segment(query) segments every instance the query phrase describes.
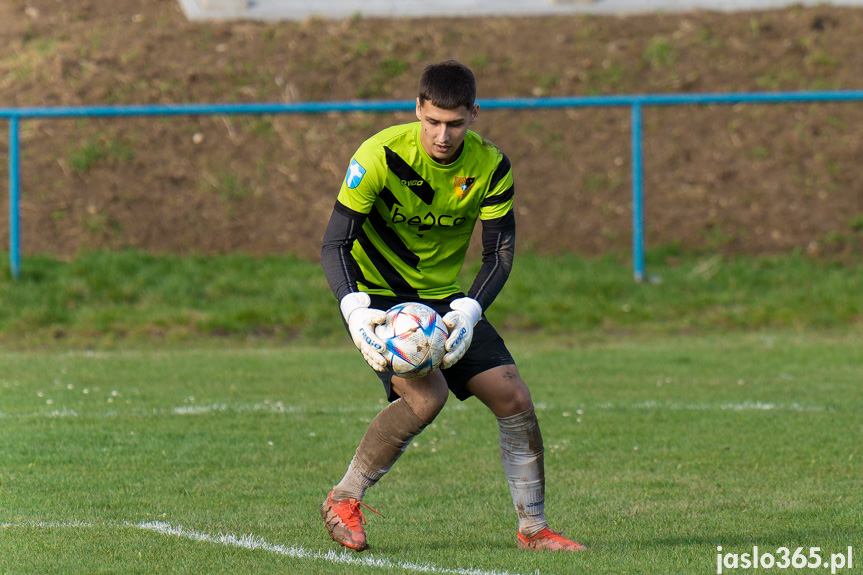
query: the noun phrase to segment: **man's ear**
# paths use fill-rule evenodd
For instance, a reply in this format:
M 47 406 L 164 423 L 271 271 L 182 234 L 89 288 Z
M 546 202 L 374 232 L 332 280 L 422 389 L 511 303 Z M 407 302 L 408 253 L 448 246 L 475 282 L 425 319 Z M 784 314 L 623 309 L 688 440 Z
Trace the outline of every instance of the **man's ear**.
M 472 124 L 476 121 L 477 121 L 479 110 L 479 105 L 477 102 L 476 105 L 475 103 L 471 112 L 471 119 L 470 123 Z
M 421 113 L 421 105 L 419 97 L 416 100 L 416 116 L 418 120 L 422 120 Z

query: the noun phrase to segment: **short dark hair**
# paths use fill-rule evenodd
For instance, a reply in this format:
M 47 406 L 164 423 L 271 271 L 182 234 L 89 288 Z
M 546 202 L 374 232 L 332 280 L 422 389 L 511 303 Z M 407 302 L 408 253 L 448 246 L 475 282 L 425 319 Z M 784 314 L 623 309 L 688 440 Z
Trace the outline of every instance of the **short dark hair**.
M 472 109 L 476 99 L 476 82 L 474 74 L 468 67 L 454 60 L 449 60 L 442 62 L 428 65 L 421 76 L 418 87 L 418 96 L 420 105 L 427 101 L 440 108 L 453 110 L 461 106 Z

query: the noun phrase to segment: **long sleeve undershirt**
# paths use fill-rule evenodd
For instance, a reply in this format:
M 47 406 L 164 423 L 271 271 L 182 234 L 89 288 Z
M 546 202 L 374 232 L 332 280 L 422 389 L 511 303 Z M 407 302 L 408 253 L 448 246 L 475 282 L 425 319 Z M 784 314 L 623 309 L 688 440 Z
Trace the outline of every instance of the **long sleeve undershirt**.
M 476 299 L 484 310 L 490 306 L 502 289 L 508 278 L 513 265 L 515 245 L 515 216 L 511 211 L 502 217 L 490 220 L 481 220 L 482 263 L 480 269 L 467 294 L 471 298 Z M 330 287 L 338 301 L 349 293 L 359 291 L 354 263 L 350 253 L 354 242 L 358 238 L 367 215 L 356 212 L 337 203 L 333 211 L 324 235 L 321 253 L 321 264 Z

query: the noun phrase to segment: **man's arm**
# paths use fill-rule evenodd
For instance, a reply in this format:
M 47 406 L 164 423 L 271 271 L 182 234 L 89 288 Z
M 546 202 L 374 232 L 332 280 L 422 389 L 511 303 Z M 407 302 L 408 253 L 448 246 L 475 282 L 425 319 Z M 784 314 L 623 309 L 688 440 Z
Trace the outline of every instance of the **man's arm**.
M 375 326 L 384 323 L 386 316 L 384 311 L 371 308 L 369 295 L 359 291 L 352 259 L 350 253 L 354 242 L 358 237 L 366 215 L 347 208 L 337 201 L 335 205 L 322 242 L 321 263 L 331 289 L 340 303 L 340 309 L 354 343 L 370 366 L 377 371 L 384 371 L 387 367 L 387 362 L 382 354 L 386 348 L 384 344 L 375 334 Z
M 515 233 L 516 223 L 513 211 L 511 209 L 507 214 L 499 218 L 488 220 L 482 220 L 482 265 L 468 293 L 468 297 L 475 299 L 484 311 L 490 306 L 502 289 L 508 278 L 513 265 L 515 246 Z
M 347 294 L 359 291 L 353 262 L 350 252 L 360 232 L 367 215 L 350 209 L 337 201 L 334 208 L 323 238 L 321 253 L 321 264 L 330 287 L 337 300 L 341 301 Z
M 492 303 L 503 287 L 512 268 L 514 253 L 515 231 L 515 220 L 512 209 L 503 216 L 489 220 L 483 220 L 482 237 L 483 250 L 481 267 L 466 297 L 458 298 L 450 303 L 451 310 L 442 319 L 449 329 L 449 336 L 445 345 L 447 353 L 443 356 L 441 367 L 446 370 L 460 360 L 471 344 L 474 326 L 480 321 L 483 311 Z

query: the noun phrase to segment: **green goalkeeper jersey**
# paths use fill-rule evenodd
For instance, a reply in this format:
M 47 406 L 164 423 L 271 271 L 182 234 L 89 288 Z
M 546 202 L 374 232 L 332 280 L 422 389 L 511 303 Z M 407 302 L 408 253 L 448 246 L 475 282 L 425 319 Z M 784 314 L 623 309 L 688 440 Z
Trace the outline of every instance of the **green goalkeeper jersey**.
M 461 153 L 455 161 L 446 165 L 439 164 L 426 154 L 420 141 L 420 122 L 386 128 L 362 144 L 352 159 L 338 196 L 338 204 L 358 214 L 369 214 L 351 251 L 359 287 L 364 292 L 383 295 L 415 295 L 421 298 L 440 299 L 460 291 L 457 276 L 464 261 L 476 219 L 493 220 L 507 215 L 513 207 L 513 179 L 510 161 L 498 148 L 469 130 Z

